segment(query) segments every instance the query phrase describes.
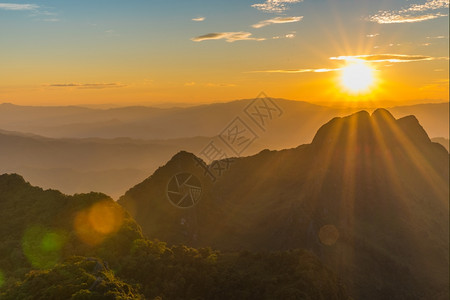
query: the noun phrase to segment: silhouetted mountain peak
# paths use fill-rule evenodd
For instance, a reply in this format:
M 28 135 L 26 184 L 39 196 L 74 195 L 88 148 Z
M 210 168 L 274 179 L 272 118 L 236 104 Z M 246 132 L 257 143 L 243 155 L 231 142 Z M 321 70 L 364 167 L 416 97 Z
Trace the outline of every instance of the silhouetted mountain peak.
M 382 108 L 378 108 L 371 114 L 372 118 L 380 120 L 391 120 L 395 121 L 395 119 L 393 115 L 386 109 Z
M 185 151 L 180 151 L 172 157 L 170 161 L 171 162 L 175 162 L 181 160 L 183 161 L 187 159 L 192 159 L 197 157 L 193 154 L 189 152 Z
M 282 250 L 304 247 L 314 252 L 346 278 L 358 299 L 383 299 L 392 294 L 398 299 L 413 299 L 412 294 L 433 295 L 425 289 L 442 290 L 448 286 L 448 269 L 443 267 L 448 261 L 448 238 L 448 152 L 429 141 L 421 126 L 413 116 L 397 120 L 386 109 L 380 109 L 371 114 L 361 111 L 345 117 L 334 118 L 319 129 L 311 145 L 279 151 L 264 151 L 256 155 L 235 159 L 230 168 L 214 183 L 209 183 L 205 170 L 198 165 L 195 155 L 181 151 L 150 177 L 127 192 L 119 201 L 140 223 L 146 235 L 175 244 L 181 243 L 201 247 L 210 246 L 224 250 Z M 189 195 L 184 189 L 169 189 L 174 177 L 181 173 L 189 173 L 197 177 L 201 183 L 201 195 L 196 205 L 188 208 L 172 205 L 169 191 Z M 401 290 L 397 289 L 398 284 L 407 288 Z M 426 267 L 430 272 L 420 272 Z M 377 278 L 384 278 L 379 284 Z
M 23 177 L 17 174 L 4 174 L 0 175 L 0 185 L 5 185 L 9 187 L 18 187 L 29 186 L 31 185 L 27 182 L 25 180 Z
M 324 150 L 329 149 L 332 144 L 334 147 L 366 144 L 374 145 L 385 148 L 395 146 L 401 144 L 402 147 L 408 147 L 414 145 L 420 148 L 427 147 L 431 145 L 429 137 L 415 116 L 409 116 L 396 120 L 388 110 L 381 108 L 375 110 L 371 115 L 364 110 L 342 118 L 334 118 L 319 129 L 312 142 L 313 146 L 317 147 Z

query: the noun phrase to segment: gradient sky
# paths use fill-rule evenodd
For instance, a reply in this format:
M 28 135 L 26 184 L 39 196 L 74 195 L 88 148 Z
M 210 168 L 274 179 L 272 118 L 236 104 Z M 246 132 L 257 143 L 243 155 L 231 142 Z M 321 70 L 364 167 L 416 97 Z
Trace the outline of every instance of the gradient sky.
M 448 0 L 399 0 L 387 1 L 353 0 L 192 0 L 57 0 L 26 2 L 0 0 L 0 101 L 26 105 L 112 104 L 119 105 L 187 103 L 194 104 L 255 97 L 262 91 L 271 96 L 327 104 L 357 103 L 365 106 L 370 100 L 379 105 L 393 105 L 448 101 L 449 85 L 448 69 L 449 33 Z M 371 92 L 363 95 L 350 95 L 341 88 L 339 82 L 340 68 L 354 59 L 367 61 L 376 70 L 377 80 Z

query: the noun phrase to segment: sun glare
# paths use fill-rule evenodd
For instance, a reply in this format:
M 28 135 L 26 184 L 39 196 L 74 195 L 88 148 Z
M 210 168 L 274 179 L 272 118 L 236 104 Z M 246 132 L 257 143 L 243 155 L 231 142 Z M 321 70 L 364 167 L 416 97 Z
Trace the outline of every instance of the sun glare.
M 371 67 L 364 63 L 360 62 L 361 63 L 353 63 L 347 66 L 342 69 L 341 79 L 343 87 L 352 93 L 363 93 L 369 91 L 374 82 L 374 71 Z

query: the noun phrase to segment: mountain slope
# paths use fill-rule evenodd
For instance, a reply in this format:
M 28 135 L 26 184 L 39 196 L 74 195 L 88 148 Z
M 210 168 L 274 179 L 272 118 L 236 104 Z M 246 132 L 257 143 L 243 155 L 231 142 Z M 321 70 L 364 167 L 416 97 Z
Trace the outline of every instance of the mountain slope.
M 441 144 L 447 151 L 450 151 L 450 140 L 445 138 L 439 137 L 437 137 L 432 139 L 433 142 Z
M 449 154 L 441 145 L 432 142 L 415 117 L 409 116 L 397 120 L 388 111 L 380 109 L 371 114 L 360 112 L 344 118 L 335 118 L 320 128 L 311 144 L 280 151 L 264 151 L 254 156 L 234 159 L 230 169 L 213 184 L 198 166 L 194 155 L 182 151 L 146 180 L 128 191 L 119 201 L 139 221 L 146 235 L 175 243 L 184 243 L 195 246 L 212 246 L 221 249 L 289 249 L 303 247 L 311 249 L 343 277 L 351 288 L 354 296 L 361 299 L 412 299 L 445 297 L 448 293 L 448 204 Z M 171 177 L 180 172 L 188 172 L 200 179 L 203 191 L 199 203 L 192 209 L 179 209 L 170 204 L 165 193 Z
M 160 140 L 148 141 L 128 139 L 115 139 L 111 140 L 99 139 L 55 139 L 25 135 L 19 133 L 2 131 L 0 135 L 0 173 L 20 173 L 30 182 L 41 187 L 57 189 L 65 193 L 70 194 L 94 191 L 101 191 L 117 199 L 121 195 L 133 184 L 144 179 L 148 170 L 154 170 L 176 153 L 182 149 L 187 149 L 191 151 L 200 151 L 208 142 L 209 138 L 195 137 L 186 139 L 170 140 Z
M 197 299 L 252 299 L 256 296 L 260 299 L 294 298 L 345 300 L 349 298 L 341 281 L 312 254 L 304 250 L 270 253 L 222 253 L 208 249 L 194 249 L 183 246 L 167 247 L 164 242 L 144 240 L 138 226 L 121 207 L 105 195 L 96 193 L 67 196 L 57 191 L 33 187 L 17 174 L 2 174 L 0 178 L 0 299 Z

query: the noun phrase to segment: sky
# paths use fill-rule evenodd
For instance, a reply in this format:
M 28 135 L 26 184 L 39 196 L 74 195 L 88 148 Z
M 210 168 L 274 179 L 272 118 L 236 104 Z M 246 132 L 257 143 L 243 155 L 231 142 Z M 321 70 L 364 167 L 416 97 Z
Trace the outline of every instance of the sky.
M 12 1 L 4 2 L 0 1 L 0 103 L 6 102 L 21 105 L 173 105 L 183 103 L 191 105 L 253 98 L 263 92 L 271 97 L 284 98 L 328 105 L 368 105 L 385 106 L 448 101 L 449 85 L 449 33 L 448 0 L 244 0 L 84 0 Z M 346 65 L 361 63 L 373 69 L 374 79 L 369 89 L 352 93 L 342 85 L 342 73 Z

